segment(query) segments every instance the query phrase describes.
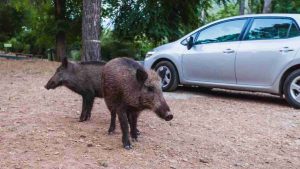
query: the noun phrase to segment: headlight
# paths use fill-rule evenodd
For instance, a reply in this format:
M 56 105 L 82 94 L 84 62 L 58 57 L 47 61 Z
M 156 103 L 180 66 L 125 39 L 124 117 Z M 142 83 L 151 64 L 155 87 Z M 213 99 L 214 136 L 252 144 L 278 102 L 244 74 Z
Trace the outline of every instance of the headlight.
M 154 54 L 156 53 L 153 51 L 149 51 L 148 53 L 147 51 L 146 58 L 150 57 Z

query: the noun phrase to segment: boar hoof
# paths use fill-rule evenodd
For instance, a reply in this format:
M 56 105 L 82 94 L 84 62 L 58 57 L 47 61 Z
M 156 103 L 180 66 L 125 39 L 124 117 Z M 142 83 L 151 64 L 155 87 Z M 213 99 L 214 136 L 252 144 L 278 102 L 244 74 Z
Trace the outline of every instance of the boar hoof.
M 79 122 L 83 122 L 88 120 L 84 118 L 85 119 L 80 118 Z
M 110 127 L 108 131 L 108 134 L 111 135 L 114 133 L 115 129 L 116 128 Z
M 132 138 L 133 143 L 134 142 L 138 142 L 138 139 L 136 138 Z
M 92 116 L 88 115 L 83 115 L 85 116 L 81 116 L 79 122 L 82 122 L 90 120 L 90 117 Z
M 109 130 L 108 135 L 113 135 L 114 133 L 114 131 L 110 131 Z
M 133 149 L 132 148 L 132 146 L 130 145 L 126 145 L 123 147 L 127 150 Z

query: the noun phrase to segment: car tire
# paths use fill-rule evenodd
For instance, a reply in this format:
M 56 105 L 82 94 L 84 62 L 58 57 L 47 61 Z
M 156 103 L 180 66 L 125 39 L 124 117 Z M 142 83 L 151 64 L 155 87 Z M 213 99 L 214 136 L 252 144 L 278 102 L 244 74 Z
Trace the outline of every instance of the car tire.
M 154 70 L 160 74 L 161 71 L 163 71 L 165 72 L 164 77 L 162 81 L 162 90 L 164 91 L 168 91 L 168 92 L 176 90 L 177 87 L 179 83 L 179 80 L 177 71 L 175 67 L 171 62 L 167 61 L 161 61 L 154 66 Z
M 300 70 L 296 70 L 289 74 L 284 83 L 283 90 L 283 92 L 285 96 L 286 101 L 293 107 L 296 109 L 300 109 Z

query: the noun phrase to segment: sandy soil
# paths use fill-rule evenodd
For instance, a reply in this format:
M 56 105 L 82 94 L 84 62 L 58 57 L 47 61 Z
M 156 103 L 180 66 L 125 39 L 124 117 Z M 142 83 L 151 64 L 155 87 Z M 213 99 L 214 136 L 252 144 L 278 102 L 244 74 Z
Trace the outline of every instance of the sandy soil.
M 289 107 L 286 102 L 278 97 L 265 94 L 256 94 L 245 92 L 238 92 L 223 90 L 204 91 L 197 89 L 181 89 L 173 93 L 165 93 L 167 101 L 174 114 L 174 119 L 170 122 L 162 121 L 149 111 L 143 112 L 138 124 L 141 134 L 138 142 L 133 143 L 134 149 L 129 151 L 122 148 L 121 139 L 121 132 L 118 125 L 115 135 L 107 135 L 109 124 L 109 113 L 102 99 L 97 99 L 92 114 L 91 120 L 83 123 L 78 122 L 81 109 L 81 97 L 63 87 L 48 92 L 44 86 L 59 64 L 46 61 L 15 61 L 0 59 L 0 168 L 79 168 L 83 169 L 94 168 L 179 168 L 212 168 L 216 169 L 229 168 L 249 168 L 254 169 L 265 168 L 276 169 L 300 168 L 300 112 Z

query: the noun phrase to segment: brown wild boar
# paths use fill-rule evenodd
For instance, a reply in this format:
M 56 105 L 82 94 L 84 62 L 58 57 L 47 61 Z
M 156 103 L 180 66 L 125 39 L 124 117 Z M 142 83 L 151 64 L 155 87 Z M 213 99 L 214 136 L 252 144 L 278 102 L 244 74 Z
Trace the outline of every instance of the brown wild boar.
M 62 64 L 57 69 L 55 73 L 48 82 L 45 86 L 46 89 L 54 89 L 60 86 L 65 86 L 76 93 L 81 95 L 83 100 L 82 103 L 82 112 L 80 118 L 80 122 L 84 121 L 89 120 L 91 116 L 91 112 L 93 105 L 95 97 L 102 97 L 101 88 L 101 73 L 104 63 L 105 62 L 97 62 L 93 61 L 76 63 L 68 62 L 66 57 L 62 59 Z
M 161 85 L 161 79 L 155 71 L 151 70 L 145 70 L 140 64 L 133 60 L 128 58 L 117 58 L 108 62 L 104 67 L 102 73 L 102 78 L 101 82 L 103 96 L 106 104 L 111 113 L 111 122 L 109 132 L 113 132 L 115 129 L 115 123 L 116 115 L 117 113 L 122 132 L 122 141 L 125 149 L 132 149 L 129 139 L 129 131 L 128 122 L 130 126 L 130 133 L 133 140 L 137 140 L 138 135 L 137 124 L 137 119 L 141 111 L 148 109 L 152 110 L 161 118 L 167 121 L 172 120 L 173 116 L 170 112 L 170 109 L 163 96 Z

